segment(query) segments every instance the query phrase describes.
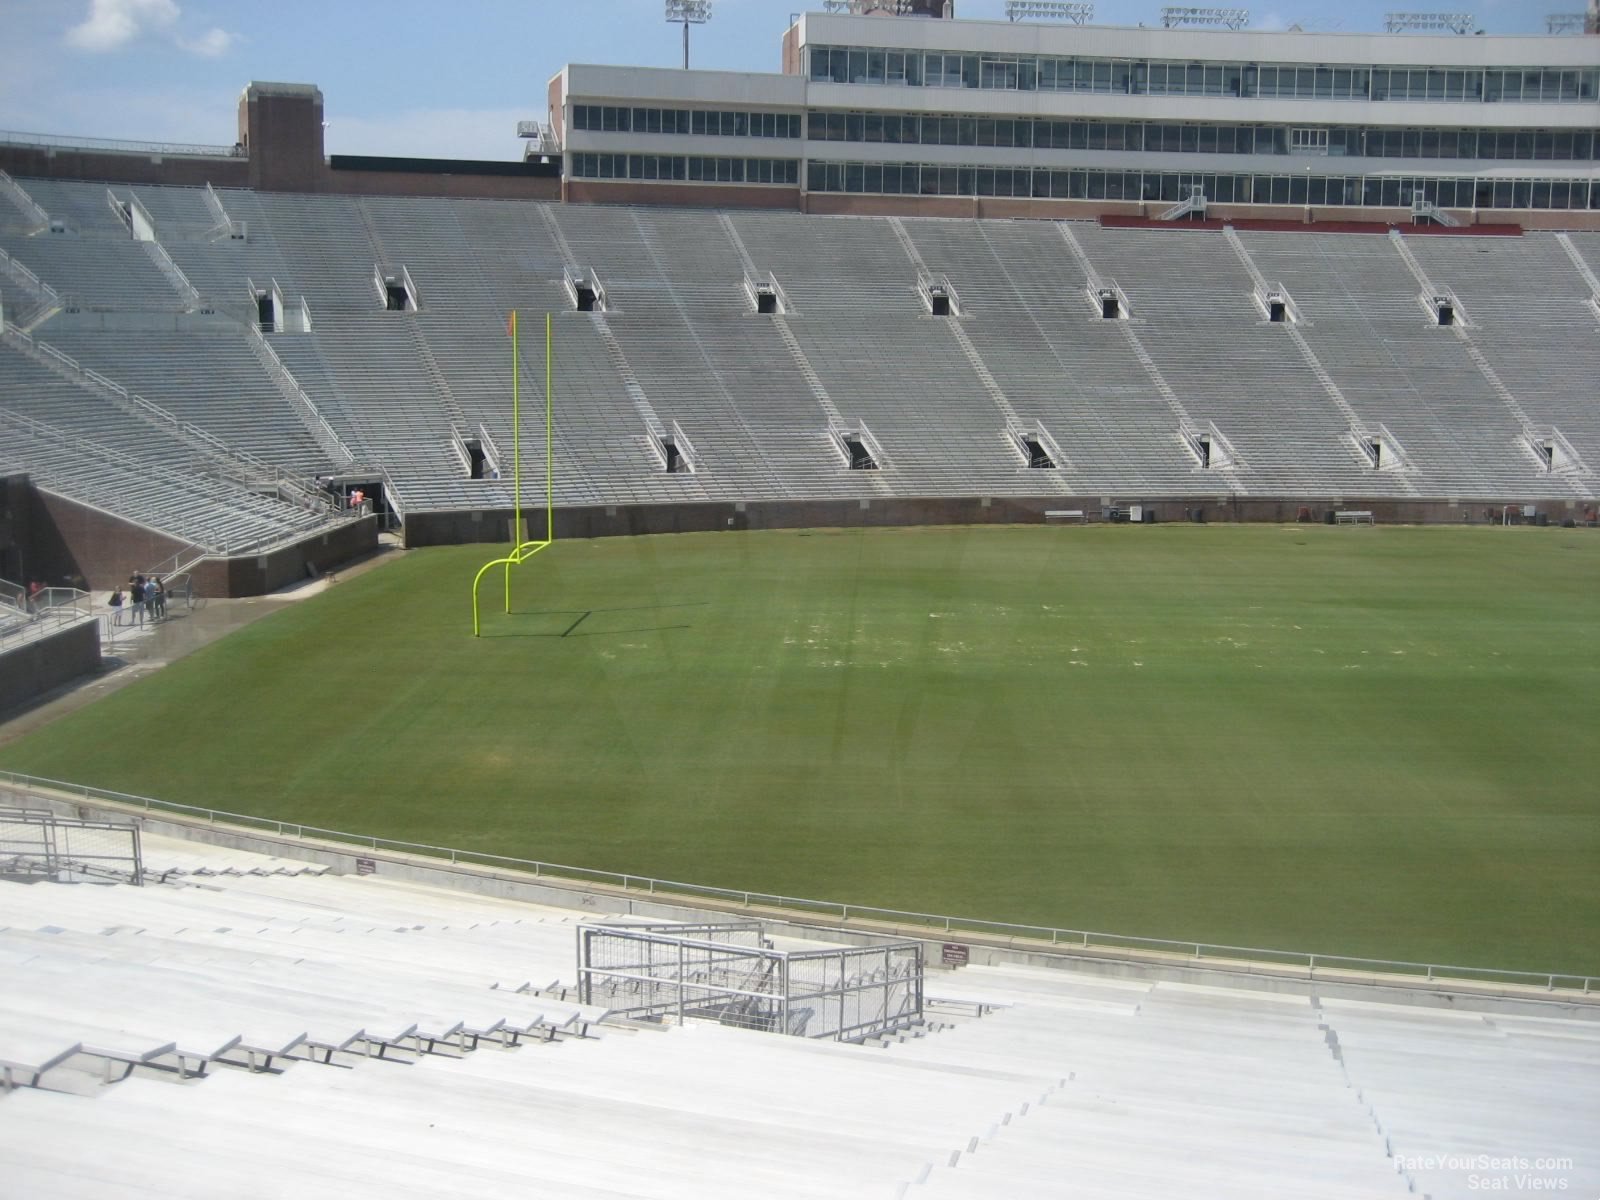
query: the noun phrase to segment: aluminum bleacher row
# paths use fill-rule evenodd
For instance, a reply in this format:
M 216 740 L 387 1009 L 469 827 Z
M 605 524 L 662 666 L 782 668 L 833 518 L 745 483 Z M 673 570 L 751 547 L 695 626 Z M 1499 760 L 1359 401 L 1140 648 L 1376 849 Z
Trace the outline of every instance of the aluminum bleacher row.
M 74 438 L 59 428 L 26 421 L 0 409 L 0 436 L 11 459 L 41 487 L 113 515 L 132 520 L 214 553 L 239 553 L 315 532 L 327 526 L 327 515 L 319 510 L 306 509 L 273 497 L 244 492 L 229 482 L 202 475 L 191 475 L 154 465 L 146 458 L 121 454 L 96 443 Z
M 0 248 L 73 302 L 30 331 L 243 451 L 309 477 L 327 465 L 321 442 L 248 344 L 252 283 L 310 316 L 310 331 L 280 327 L 265 335 L 306 396 L 360 465 L 383 472 L 402 512 L 508 506 L 506 481 L 471 478 L 456 445 L 480 440 L 508 459 L 512 441 L 506 313 L 522 313 L 522 452 L 535 464 L 545 456 L 543 313 L 554 313 L 555 485 L 558 505 L 822 498 L 1076 495 L 1592 499 L 1600 420 L 1590 384 L 1598 356 L 1590 280 L 1600 249 L 1594 236 L 1437 237 L 1397 240 L 1380 235 L 1116 229 L 1073 223 L 800 216 L 434 198 L 368 198 L 116 185 L 111 194 L 150 213 L 156 242 L 139 244 L 99 184 L 27 179 L 17 181 L 63 228 L 53 233 L 0 199 Z M 1039 424 L 1058 447 L 1056 470 L 1029 470 L 1008 430 Z M 875 438 L 880 470 L 850 471 L 833 431 L 864 426 Z M 1441 329 L 1424 306 L 1419 271 L 1464 307 L 1465 325 Z M 959 300 L 956 318 L 931 317 L 917 291 L 921 273 L 947 278 Z M 1293 328 L 1267 322 L 1254 294 L 1259 278 L 1287 289 L 1296 310 Z M 605 312 L 574 312 L 564 281 L 571 272 L 594 277 L 604 290 Z M 7 381 L 6 408 L 95 436 Z M 667 473 L 658 441 L 676 427 L 694 448 L 694 472 Z M 1100 320 L 1087 290 L 1092 279 L 1121 289 L 1130 320 Z M 386 311 L 374 272 L 408 279 L 415 293 L 406 311 Z M 786 310 L 757 317 L 744 285 L 776 279 Z M 1190 434 L 1214 431 L 1230 449 L 1226 465 L 1202 466 Z M 1559 471 L 1529 444 L 1554 429 L 1565 443 Z M 1377 471 L 1356 437 L 1381 432 L 1393 444 Z M 200 301 L 158 264 L 164 254 Z M 227 237 L 220 210 L 249 237 Z
M 604 910 L 550 907 L 372 876 L 327 875 L 322 866 L 145 833 L 145 885 L 0 881 L 0 1058 L 10 1087 L 0 1094 L 0 1195 L 204 1197 L 518 1195 L 594 1197 L 1168 1197 L 1179 1194 L 1329 1197 L 1469 1196 L 1518 1170 L 1460 1167 L 1477 1155 L 1565 1163 L 1519 1172 L 1557 1179 L 1568 1194 L 1592 1194 L 1600 1179 L 1592 1135 L 1600 1114 L 1600 1021 L 1527 1014 L 1527 1004 L 1467 1013 L 1406 994 L 1404 1003 L 1317 996 L 1007 963 L 931 973 L 926 989 L 938 1022 L 866 1045 L 811 1041 L 698 1022 L 647 1029 L 562 997 L 574 974 L 575 928 Z M 803 931 L 772 928 L 784 944 L 807 945 Z

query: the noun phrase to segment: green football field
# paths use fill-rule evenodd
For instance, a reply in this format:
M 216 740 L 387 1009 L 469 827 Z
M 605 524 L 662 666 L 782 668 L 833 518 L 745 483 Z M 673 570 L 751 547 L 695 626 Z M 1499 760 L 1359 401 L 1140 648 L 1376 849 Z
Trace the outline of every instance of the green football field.
M 486 581 L 484 638 L 470 637 L 469 581 L 492 548 L 419 550 L 287 608 L 5 749 L 0 767 L 345 830 L 705 884 L 921 911 L 1149 936 L 1468 965 L 1594 973 L 1600 969 L 1600 754 L 1593 729 L 1600 686 L 1600 535 L 1583 529 L 1172 527 L 987 527 L 685 535 L 561 542 L 516 571 L 514 615 L 501 613 L 499 576 Z

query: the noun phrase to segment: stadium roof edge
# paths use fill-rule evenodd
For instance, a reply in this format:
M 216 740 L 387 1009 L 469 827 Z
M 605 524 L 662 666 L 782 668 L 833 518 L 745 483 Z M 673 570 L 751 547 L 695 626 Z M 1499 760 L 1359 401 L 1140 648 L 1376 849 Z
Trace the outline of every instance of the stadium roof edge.
M 1582 39 L 1569 34 L 1533 33 L 1496 33 L 1482 29 L 1469 36 L 1448 33 L 1389 33 L 1379 30 L 1340 30 L 1270 29 L 1246 27 L 1241 29 L 1148 26 L 1143 24 L 1129 25 L 1092 22 L 1082 25 L 1047 22 L 957 18 L 949 20 L 889 19 L 880 14 L 865 14 L 802 12 L 788 28 L 802 29 L 813 22 L 875 28 L 906 28 L 950 30 L 991 28 L 1000 30 L 1069 32 L 1080 35 L 1090 31 L 1139 33 L 1172 37 L 1263 37 L 1314 40 L 1349 40 L 1374 38 L 1410 44 L 1436 42 L 1455 45 L 1464 41 L 1569 42 Z
M 321 99 L 322 93 L 316 84 L 266 81 L 251 81 L 245 88 L 246 94 L 266 96 L 284 96 L 307 97 Z

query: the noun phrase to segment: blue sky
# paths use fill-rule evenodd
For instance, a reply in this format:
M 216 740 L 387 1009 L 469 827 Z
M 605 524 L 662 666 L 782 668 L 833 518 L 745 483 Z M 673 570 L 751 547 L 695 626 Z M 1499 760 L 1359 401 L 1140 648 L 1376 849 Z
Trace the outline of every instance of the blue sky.
M 518 157 L 517 120 L 545 117 L 545 83 L 566 61 L 672 66 L 681 64 L 681 28 L 664 23 L 661 0 L 129 0 L 0 0 L 0 129 L 83 136 L 229 144 L 234 140 L 234 111 L 241 88 L 252 79 L 316 83 L 324 91 L 329 152 L 508 159 Z M 1479 0 L 1431 5 L 1414 0 L 1351 0 L 1333 5 L 1302 0 L 1245 0 L 1257 28 L 1280 28 L 1295 22 L 1308 29 L 1357 32 L 1381 30 L 1385 11 L 1446 9 L 1474 13 L 1480 26 L 1497 33 L 1543 33 L 1546 12 L 1581 10 L 1581 0 Z M 716 0 L 713 21 L 692 31 L 693 65 L 734 70 L 777 70 L 781 33 L 806 0 Z M 1163 0 L 1098 0 L 1098 24 L 1157 24 Z M 962 18 L 1003 20 L 1004 0 L 957 0 Z

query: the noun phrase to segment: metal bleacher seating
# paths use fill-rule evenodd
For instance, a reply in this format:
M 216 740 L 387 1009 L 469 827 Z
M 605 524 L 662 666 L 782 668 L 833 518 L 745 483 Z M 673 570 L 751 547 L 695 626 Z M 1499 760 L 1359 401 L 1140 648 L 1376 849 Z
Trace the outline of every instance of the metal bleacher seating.
M 258 471 L 256 466 L 196 444 L 39 364 L 8 341 L 0 341 L 0 447 L 0 455 L 21 462 L 39 486 L 207 548 L 236 550 L 270 544 L 322 527 L 330 515 L 326 511 L 265 494 L 266 478 L 257 478 L 262 494 L 241 485 Z
M 511 455 L 509 312 L 519 311 L 523 415 L 522 440 L 525 460 L 541 465 L 544 457 L 544 313 L 552 314 L 554 334 L 553 393 L 556 408 L 554 466 L 558 503 L 623 503 L 681 497 L 685 482 L 656 476 L 645 423 L 626 394 L 624 381 L 592 318 L 572 311 L 562 282 L 568 263 L 539 207 L 505 202 L 459 201 L 452 208 L 470 247 L 468 279 L 453 271 L 445 288 L 475 284 L 452 336 L 433 339 L 442 367 L 450 372 L 470 418 L 489 428 L 504 461 Z M 424 321 L 446 321 L 453 305 L 447 293 L 436 316 L 431 300 Z M 510 477 L 509 465 L 502 461 L 502 479 Z
M 607 324 L 662 425 L 677 421 L 704 464 L 704 477 L 685 475 L 683 483 L 721 498 L 731 495 L 759 499 L 808 494 L 844 473 L 826 438 L 828 421 L 769 317 L 756 315 L 744 291 L 745 268 L 733 242 L 720 222 L 685 213 L 620 210 L 598 215 L 558 213 L 567 245 L 603 280 L 608 302 Z M 851 493 L 848 484 L 834 495 Z
M 572 977 L 575 927 L 605 910 L 538 905 L 376 876 L 328 875 L 322 865 L 145 833 L 145 886 L 0 882 L 0 960 L 13 984 L 0 997 L 4 1185 L 18 1194 L 204 1196 L 542 1194 L 584 1197 L 1028 1197 L 1073 1194 L 1155 1198 L 1187 1193 L 1324 1197 L 1471 1196 L 1497 1171 L 1436 1165 L 1452 1155 L 1565 1161 L 1538 1172 L 1583 1195 L 1600 1183 L 1589 1145 L 1600 1110 L 1600 1021 L 1514 1002 L 1463 1011 L 1429 997 L 1276 992 L 1208 978 L 1001 963 L 930 974 L 926 1024 L 861 1046 L 778 1036 L 698 1021 L 649 1029 L 576 1002 L 560 983 Z M 816 944 L 778 926 L 770 933 L 786 947 Z M 252 1171 L 238 1169 L 245 1145 L 258 1148 Z
M 1070 466 L 1060 468 L 1075 492 L 1093 494 L 1129 490 L 1155 494 L 1181 494 L 1205 488 L 1194 460 L 1183 450 L 1172 413 L 1129 348 L 1118 322 L 1101 321 L 1087 296 L 1085 276 L 1068 251 L 1054 223 L 908 220 L 903 223 L 930 269 L 948 275 L 958 293 L 968 335 L 1022 422 L 1040 421 L 1060 445 Z
M 773 272 L 797 310 L 789 325 L 796 340 L 845 421 L 863 421 L 882 447 L 882 482 L 896 495 L 981 495 L 1057 489 L 1030 479 L 1018 454 L 1006 441 L 1007 419 L 942 317 L 930 316 L 917 291 L 919 266 L 887 220 L 836 218 L 794 221 L 783 216 L 759 214 L 731 218 L 758 269 Z
M 55 288 L 69 306 L 90 310 L 138 310 L 179 311 L 184 305 L 138 242 L 109 236 L 78 235 L 70 232 L 61 235 L 43 234 L 8 248 L 13 257 Z
M 88 368 L 110 377 L 179 418 L 206 430 L 230 446 L 306 477 L 329 470 L 328 459 L 263 368 L 237 325 L 216 321 L 208 327 L 182 331 L 116 331 L 50 330 L 50 342 Z
M 25 469 L 37 486 L 100 510 L 131 520 L 212 553 L 238 553 L 275 544 L 324 528 L 327 514 L 271 497 L 241 491 L 237 485 L 212 476 L 155 465 L 147 454 L 130 454 L 0 408 L 0 462 L 9 459 Z
M 1246 232 L 1231 240 L 1211 230 L 1113 229 L 1077 223 L 799 216 L 435 198 L 370 198 L 147 187 L 111 189 L 142 204 L 194 294 L 162 272 L 158 251 L 133 241 L 99 184 L 20 180 L 68 232 L 53 236 L 0 205 L 0 245 L 57 289 L 102 311 L 52 315 L 33 331 L 243 451 L 289 469 L 317 472 L 328 446 L 255 358 L 246 333 L 226 338 L 182 310 L 203 306 L 212 327 L 253 321 L 246 280 L 308 306 L 311 330 L 275 328 L 266 340 L 356 460 L 383 472 L 401 510 L 496 508 L 509 503 L 508 479 L 471 479 L 461 445 L 478 442 L 508 477 L 512 445 L 506 313 L 522 313 L 522 452 L 534 475 L 544 455 L 543 313 L 554 313 L 555 492 L 558 505 L 1007 495 L 1561 497 L 1588 495 L 1587 473 L 1552 470 L 1528 445 L 1528 433 L 1554 427 L 1588 465 L 1600 459 L 1600 420 L 1586 384 L 1597 366 L 1586 282 L 1554 237 L 1408 239 L 1412 261 L 1457 295 L 1470 323 L 1457 331 L 1431 324 L 1407 256 L 1382 235 Z M 1268 323 L 1253 293 L 1260 277 L 1287 288 L 1299 319 L 1292 330 Z M 1010 433 L 1038 423 L 1056 444 L 1056 470 L 1030 470 Z M 837 435 L 861 424 L 874 436 L 881 470 L 853 472 Z M 918 292 L 920 275 L 947 278 L 958 298 L 957 316 L 932 317 Z M 574 312 L 564 278 L 590 272 L 604 291 L 604 312 Z M 408 274 L 416 307 L 387 312 L 373 272 Z M 1110 280 L 1127 296 L 1130 320 L 1101 320 L 1087 290 Z M 660 441 L 677 430 L 693 449 L 692 471 L 668 474 Z M 782 290 L 783 312 L 757 316 L 745 285 L 770 279 Z M 1203 467 L 1193 439 L 1214 429 L 1226 440 L 1230 460 Z M 157 336 L 142 338 L 117 312 L 173 314 Z M 1395 445 L 1376 471 L 1354 435 L 1381 432 Z M 180 364 L 168 397 L 155 386 L 170 362 Z M 1597 239 L 1571 235 L 1579 252 L 1600 260 Z M 227 237 L 217 206 L 249 236 Z
M 1483 239 L 1463 245 L 1462 238 L 1421 239 L 1413 251 L 1437 284 L 1447 287 L 1461 299 L 1470 323 L 1465 335 L 1486 354 L 1522 409 L 1536 426 L 1553 425 L 1572 442 L 1591 469 L 1600 469 L 1600 410 L 1592 381 L 1600 377 L 1600 315 L 1593 306 L 1590 287 L 1554 237 L 1516 239 Z
M 1245 233 L 1240 236 L 1266 277 L 1284 283 L 1303 315 L 1302 333 L 1345 396 L 1367 422 L 1386 425 L 1398 439 L 1412 465 L 1411 478 L 1420 495 L 1465 497 L 1561 492 L 1538 472 L 1530 453 L 1518 443 L 1522 430 L 1471 359 L 1458 333 L 1438 326 L 1420 301 L 1422 287 L 1387 238 L 1330 234 Z M 1511 242 L 1518 254 L 1536 255 L 1541 239 L 1532 236 Z M 1414 252 L 1425 263 L 1435 248 L 1428 239 L 1412 239 Z M 1476 249 L 1495 239 L 1458 239 Z M 1435 286 L 1448 287 L 1449 279 L 1436 278 Z M 1370 489 L 1351 489 L 1354 494 L 1373 494 Z
M 1360 465 L 1343 439 L 1348 425 L 1281 326 L 1270 325 L 1253 298 L 1253 281 L 1225 238 L 1175 230 L 1105 229 L 1090 227 L 1078 236 L 1101 276 L 1115 279 L 1128 296 L 1139 337 L 1193 421 L 1214 424 L 1237 451 L 1240 462 L 1233 470 L 1252 492 L 1271 495 L 1336 494 L 1361 488 Z

